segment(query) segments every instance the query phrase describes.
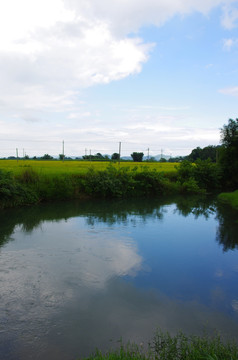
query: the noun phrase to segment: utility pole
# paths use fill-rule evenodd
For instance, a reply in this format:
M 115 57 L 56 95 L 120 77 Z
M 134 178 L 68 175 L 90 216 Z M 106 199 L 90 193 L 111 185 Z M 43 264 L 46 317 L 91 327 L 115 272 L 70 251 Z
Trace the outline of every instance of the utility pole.
M 87 156 L 87 148 L 85 148 L 85 156 Z
M 16 151 L 17 163 L 19 159 L 18 156 L 18 148 L 16 148 Z
M 121 142 L 119 142 L 119 165 L 120 165 L 121 151 Z
M 90 163 L 91 161 L 91 148 L 90 150 Z
M 147 152 L 148 150 L 147 161 L 149 161 L 149 148 L 148 147 Z
M 161 149 L 161 160 L 163 157 L 163 149 Z
M 64 161 L 64 141 L 63 139 L 62 146 L 62 152 L 63 158 L 62 156 L 62 161 Z

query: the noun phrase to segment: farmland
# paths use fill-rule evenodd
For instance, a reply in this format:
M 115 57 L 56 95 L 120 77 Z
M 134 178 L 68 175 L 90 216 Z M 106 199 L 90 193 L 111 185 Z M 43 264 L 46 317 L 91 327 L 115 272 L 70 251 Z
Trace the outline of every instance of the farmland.
M 143 162 L 135 163 L 137 162 L 121 162 L 121 164 L 104 161 L 76 161 L 78 160 L 70 161 L 63 161 L 55 160 L 49 161 L 41 160 L 43 161 L 33 160 L 0 160 L 0 169 L 13 172 L 15 175 L 19 175 L 25 170 L 30 167 L 36 172 L 40 174 L 54 175 L 65 174 L 83 174 L 87 173 L 89 169 L 100 170 L 104 170 L 111 164 L 118 169 L 119 167 L 123 168 L 124 167 L 131 169 L 131 170 L 136 167 L 138 171 L 143 170 L 145 167 L 149 170 L 154 170 L 167 173 L 176 171 L 175 166 L 179 164 L 175 163 Z

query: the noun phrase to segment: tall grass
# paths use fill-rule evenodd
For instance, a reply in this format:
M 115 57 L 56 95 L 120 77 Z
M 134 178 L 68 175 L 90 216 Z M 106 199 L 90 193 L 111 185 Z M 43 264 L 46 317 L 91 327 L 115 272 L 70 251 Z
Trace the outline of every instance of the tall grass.
M 98 350 L 92 355 L 85 360 L 123 360 L 121 359 L 156 360 L 238 360 L 238 346 L 233 342 L 227 343 L 223 343 L 220 337 L 216 334 L 214 337 L 202 336 L 188 336 L 181 332 L 174 336 L 172 336 L 168 333 L 164 333 L 160 331 L 157 331 L 151 344 L 145 349 L 134 344 L 129 344 L 124 347 L 123 343 L 119 349 L 110 351 L 104 354 Z

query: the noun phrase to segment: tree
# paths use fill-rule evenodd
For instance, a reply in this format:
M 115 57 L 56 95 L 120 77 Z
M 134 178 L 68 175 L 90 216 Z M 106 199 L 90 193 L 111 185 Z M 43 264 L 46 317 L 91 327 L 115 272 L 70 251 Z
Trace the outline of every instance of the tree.
M 54 158 L 48 154 L 46 154 L 42 157 L 40 158 L 43 160 L 51 160 Z
M 221 141 L 223 145 L 227 148 L 233 146 L 238 146 L 238 117 L 236 120 L 230 119 L 229 118 L 228 125 L 224 125 L 222 129 L 221 130 Z
M 222 145 L 219 151 L 218 158 L 219 164 L 222 172 L 223 180 L 223 185 L 229 189 L 233 190 L 238 188 L 238 118 L 235 120 L 229 118 L 228 125 L 224 125 L 221 131 L 221 139 Z
M 119 153 L 113 153 L 111 157 L 112 160 L 119 160 L 120 156 Z
M 188 160 L 194 162 L 198 160 L 198 159 L 205 160 L 209 159 L 213 162 L 216 162 L 216 159 L 217 151 L 220 146 L 215 146 L 209 145 L 209 146 L 202 148 L 198 147 L 192 150 L 192 152 L 185 158 Z
M 97 153 L 96 155 L 84 155 L 83 158 L 84 160 L 88 160 L 92 161 L 90 160 L 97 161 L 103 161 L 108 159 L 108 157 L 104 157 L 101 153 Z
M 131 158 L 132 157 L 134 162 L 142 162 L 142 161 L 144 154 L 143 152 L 134 152 L 131 154 Z
M 59 154 L 59 159 L 63 161 L 65 159 L 65 155 L 63 154 Z

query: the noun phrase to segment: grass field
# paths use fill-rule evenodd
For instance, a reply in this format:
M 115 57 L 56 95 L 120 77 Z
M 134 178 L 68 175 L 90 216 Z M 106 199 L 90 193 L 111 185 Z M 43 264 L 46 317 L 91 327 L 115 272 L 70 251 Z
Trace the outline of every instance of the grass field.
M 46 174 L 50 175 L 61 174 L 85 174 L 90 168 L 94 168 L 96 170 L 103 170 L 107 168 L 109 164 L 113 164 L 116 168 L 121 167 L 126 167 L 132 169 L 137 167 L 139 171 L 145 167 L 151 170 L 155 169 L 155 170 L 167 173 L 175 172 L 177 163 L 141 162 L 143 163 L 129 162 L 121 162 L 120 164 L 103 161 L 102 162 L 98 161 L 63 161 L 52 161 L 24 160 L 0 160 L 0 169 L 12 172 L 17 175 L 22 173 L 26 168 L 30 167 L 37 172 Z

